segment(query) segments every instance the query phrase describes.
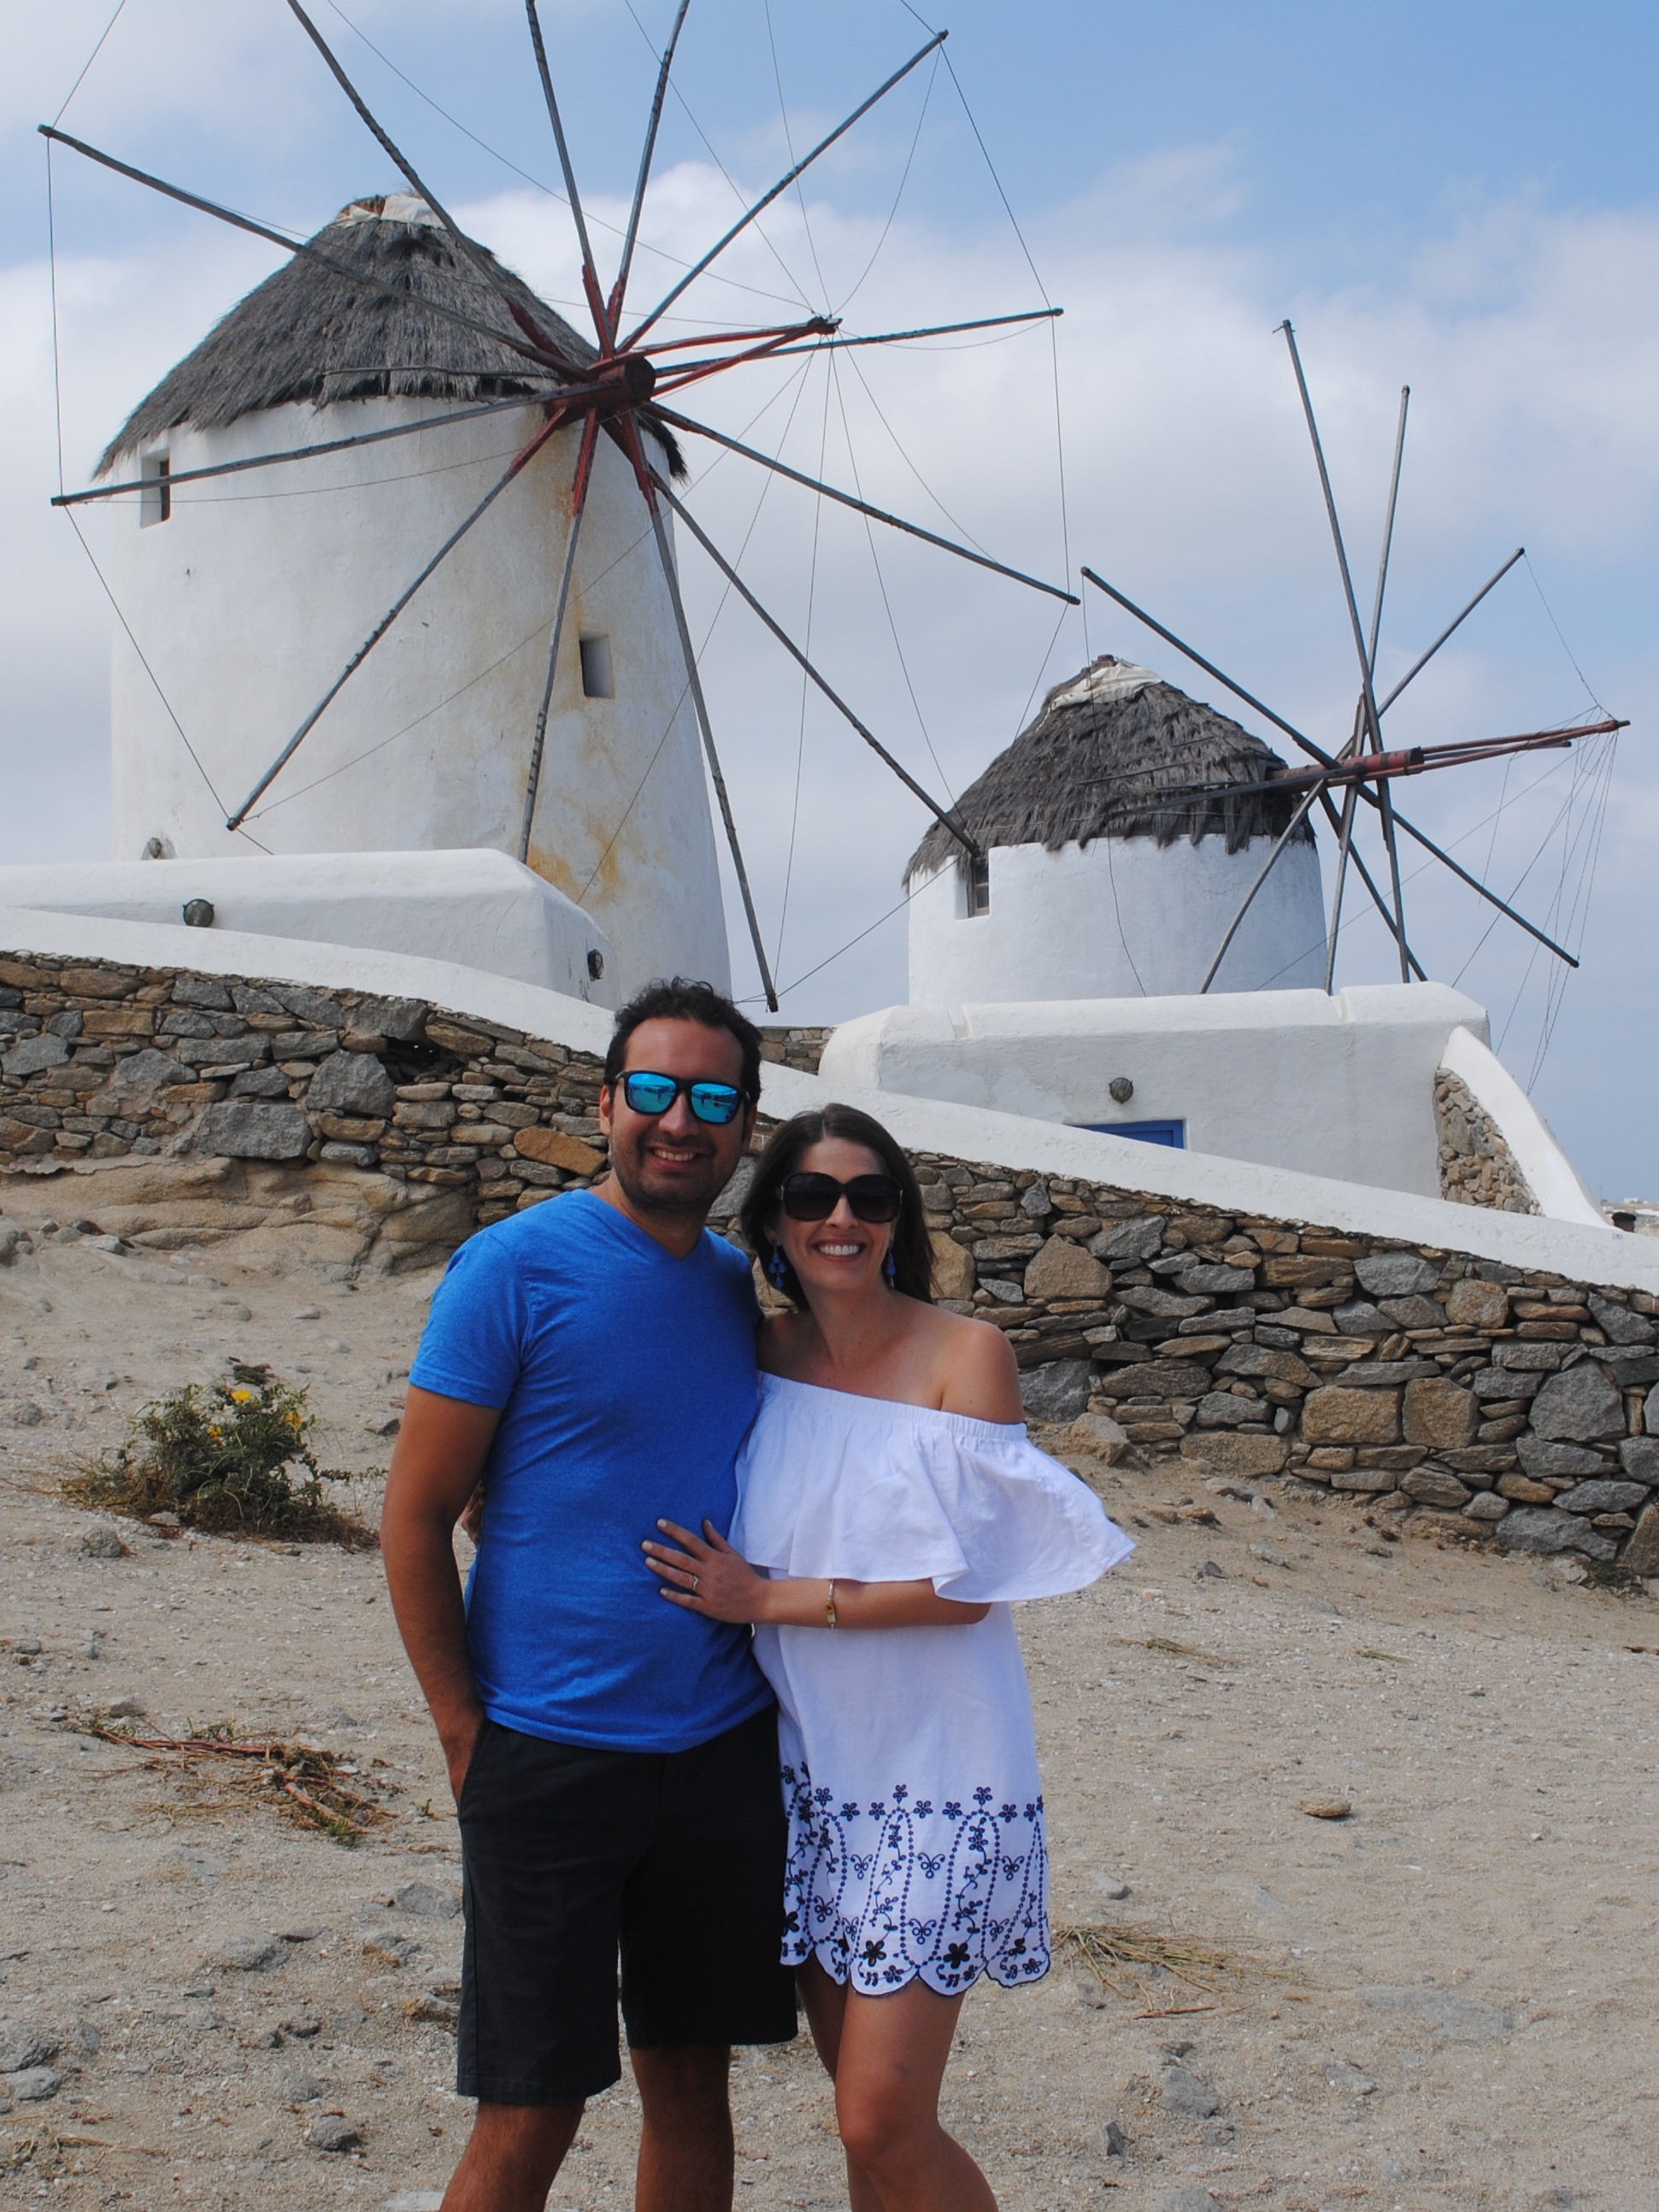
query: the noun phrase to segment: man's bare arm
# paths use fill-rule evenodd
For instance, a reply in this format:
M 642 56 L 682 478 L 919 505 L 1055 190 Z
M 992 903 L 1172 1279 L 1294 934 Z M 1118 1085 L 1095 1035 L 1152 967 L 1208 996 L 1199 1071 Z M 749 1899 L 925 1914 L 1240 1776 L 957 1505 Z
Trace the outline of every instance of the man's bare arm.
M 401 1635 L 441 1737 L 454 1795 L 458 1800 L 483 1719 L 469 1658 L 460 1582 L 453 1552 L 453 1529 L 478 1481 L 501 1416 L 500 1411 L 432 1394 L 410 1385 L 389 1475 L 381 1519 L 381 1547 L 390 1595 Z

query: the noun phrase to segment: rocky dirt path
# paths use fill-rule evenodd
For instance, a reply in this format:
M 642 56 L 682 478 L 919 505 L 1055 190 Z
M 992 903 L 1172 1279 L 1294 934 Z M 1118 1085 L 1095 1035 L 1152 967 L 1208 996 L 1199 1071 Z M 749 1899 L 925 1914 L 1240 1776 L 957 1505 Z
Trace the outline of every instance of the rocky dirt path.
M 1012 2212 L 1097 2203 L 1139 2210 L 1581 2207 L 1649 2212 L 1659 2198 L 1651 2040 L 1656 1993 L 1654 1775 L 1659 1605 L 1567 1583 L 1555 1570 L 1382 1536 L 1352 1507 L 1272 1483 L 1260 1503 L 1094 1465 L 1091 1474 L 1141 1549 L 1099 1589 L 1023 1613 L 1051 1811 L 1055 1923 L 1108 1925 L 1142 1961 L 1098 1975 L 1073 1950 L 1036 1989 L 972 1995 L 950 2087 L 954 2119 Z M 56 1478 L 151 1394 L 252 1359 L 311 1386 L 324 1458 L 366 1469 L 381 1462 L 432 1276 L 362 1285 L 222 1247 L 165 1260 L 44 1237 L 0 1275 L 0 2200 L 10 2205 L 433 2206 L 465 2130 L 446 2021 L 459 1959 L 455 1827 L 372 1555 L 159 1536 L 122 1525 L 125 1556 L 100 1557 L 96 1522 L 58 1498 Z M 383 1794 L 386 1815 L 354 1850 L 295 1825 L 229 1760 L 185 1765 L 78 1733 L 81 1717 L 128 1703 L 130 1728 L 172 1737 L 210 1723 L 331 1747 Z M 740 2203 L 756 2209 L 842 2203 L 825 2090 L 804 2044 L 739 2061 Z M 635 2109 L 621 2088 L 599 2102 L 551 2201 L 562 2209 L 626 2205 Z M 1340 1822 L 1297 1810 L 1331 1799 L 1352 1806 Z

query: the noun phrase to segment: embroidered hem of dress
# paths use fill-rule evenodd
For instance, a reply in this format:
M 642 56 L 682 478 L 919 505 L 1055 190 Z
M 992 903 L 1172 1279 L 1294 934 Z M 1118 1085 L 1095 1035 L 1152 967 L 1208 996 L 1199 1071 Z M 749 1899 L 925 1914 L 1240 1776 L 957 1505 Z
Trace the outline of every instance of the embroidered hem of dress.
M 833 1979 L 866 1995 L 884 1995 L 919 1978 L 943 1996 L 963 1992 L 984 1972 L 1006 1988 L 1036 1980 L 1048 1971 L 1047 1860 L 1042 1802 L 1006 1802 L 983 1784 L 960 1799 L 918 1798 L 901 1782 L 874 1802 L 842 1801 L 799 1767 L 782 1769 L 789 1822 L 784 1961 L 793 1965 L 816 1955 Z
M 787 1945 L 781 1963 L 795 1969 L 815 1958 L 833 1982 L 858 1994 L 874 1996 L 887 1996 L 918 1979 L 941 1996 L 961 1997 L 978 1979 L 987 1975 L 1003 1989 L 1024 1988 L 1048 1974 L 1052 1962 L 1047 1945 L 1020 1960 L 1017 1970 L 1008 1969 L 996 1962 L 981 1961 L 969 1971 L 953 1970 L 947 1979 L 942 1971 L 918 1966 L 896 1978 L 866 1978 L 850 1966 L 833 1940 L 828 1939 L 815 1946 Z

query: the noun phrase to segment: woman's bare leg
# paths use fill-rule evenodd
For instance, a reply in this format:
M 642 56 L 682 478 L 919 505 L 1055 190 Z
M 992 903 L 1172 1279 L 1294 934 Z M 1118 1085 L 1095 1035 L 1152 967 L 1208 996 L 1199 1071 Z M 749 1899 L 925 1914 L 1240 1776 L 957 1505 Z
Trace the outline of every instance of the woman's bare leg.
M 941 1996 L 918 1980 L 884 1997 L 867 1997 L 840 1987 L 813 1960 L 800 1974 L 804 2002 L 818 2054 L 836 2084 L 838 2124 L 846 2153 L 851 2212 L 997 2212 L 995 2197 L 975 2163 L 939 2124 L 938 2100 L 962 1999 Z
M 798 1974 L 798 1984 L 816 2051 L 832 2082 L 836 2081 L 847 1990 L 835 1981 L 815 1959 L 811 1957 Z M 884 2212 L 883 2202 L 874 2184 L 848 2153 L 846 2158 L 850 2212 Z

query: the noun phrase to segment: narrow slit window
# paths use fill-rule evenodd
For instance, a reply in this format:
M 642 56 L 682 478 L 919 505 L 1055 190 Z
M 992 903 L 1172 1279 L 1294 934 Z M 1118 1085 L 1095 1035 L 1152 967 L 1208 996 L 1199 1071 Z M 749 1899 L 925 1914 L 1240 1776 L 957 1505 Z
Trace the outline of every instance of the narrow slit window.
M 611 639 L 607 635 L 583 635 L 579 641 L 583 694 L 589 698 L 611 698 L 614 695 L 613 667 Z
M 172 513 L 169 454 L 159 453 L 145 457 L 141 466 L 142 489 L 140 501 L 140 525 L 146 526 L 170 520 Z
M 965 914 L 968 918 L 980 917 L 988 913 L 990 907 L 989 854 L 979 854 L 969 858 L 965 889 Z

